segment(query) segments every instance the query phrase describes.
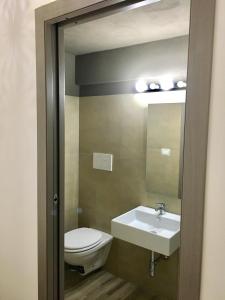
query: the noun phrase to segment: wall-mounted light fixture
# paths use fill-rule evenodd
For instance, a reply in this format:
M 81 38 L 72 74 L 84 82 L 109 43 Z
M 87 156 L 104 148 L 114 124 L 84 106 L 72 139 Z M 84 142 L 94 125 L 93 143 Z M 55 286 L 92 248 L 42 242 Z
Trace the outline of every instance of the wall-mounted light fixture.
M 155 82 L 145 79 L 140 79 L 136 82 L 135 87 L 135 88 L 138 93 L 153 92 L 169 91 L 173 90 L 177 90 L 186 89 L 187 85 L 188 84 L 184 81 L 183 80 L 175 81 L 169 76 L 163 76 L 157 81 L 159 82 L 153 81 Z
M 160 82 L 161 89 L 165 91 L 168 91 L 174 89 L 174 83 L 173 79 L 169 76 L 165 76 L 161 78 L 160 78 L 159 82 Z
M 143 79 L 140 79 L 136 82 L 135 87 L 137 92 L 142 93 L 147 91 L 148 90 L 148 86 L 147 81 Z
M 186 88 L 187 87 L 187 83 L 186 82 L 181 80 L 182 81 L 178 81 L 176 84 L 177 88 L 181 88 L 179 89 L 183 88 Z
M 160 85 L 156 83 L 150 83 L 149 85 L 149 89 L 154 91 L 155 90 L 159 90 L 160 89 Z

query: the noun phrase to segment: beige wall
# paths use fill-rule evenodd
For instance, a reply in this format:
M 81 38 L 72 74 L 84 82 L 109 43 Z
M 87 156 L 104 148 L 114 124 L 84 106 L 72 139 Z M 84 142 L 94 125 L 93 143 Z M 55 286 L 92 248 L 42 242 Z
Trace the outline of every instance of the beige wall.
M 224 187 L 225 181 L 225 100 L 225 39 L 224 33 L 225 23 L 225 0 L 217 0 L 216 22 L 215 35 L 214 63 L 213 70 L 213 80 L 210 119 L 209 142 L 206 199 L 205 218 L 203 268 L 202 287 L 202 293 L 201 300 L 209 300 L 213 299 L 220 300 L 225 300 L 225 236 L 224 232 L 225 226 L 225 191 Z
M 115 95 L 111 96 L 80 97 L 80 178 L 79 182 L 80 186 L 80 205 L 83 209 L 83 213 L 79 218 L 79 224 L 84 224 L 95 227 L 109 232 L 111 231 L 110 222 L 112 218 L 137 206 L 146 198 L 145 176 L 146 144 L 147 135 L 146 134 L 147 108 L 145 109 L 135 102 L 133 95 Z M 113 172 L 102 171 L 93 169 L 92 165 L 93 157 L 93 152 L 114 154 Z
M 79 194 L 80 200 L 79 204 L 84 211 L 79 220 L 79 223 L 97 227 L 110 232 L 110 219 L 141 204 L 153 206 L 164 198 L 168 205 L 167 209 L 172 212 L 180 213 L 180 201 L 178 198 L 158 195 L 153 195 L 147 192 L 146 183 L 146 162 L 148 107 L 141 105 L 134 94 L 125 94 L 123 95 L 97 96 L 80 98 L 80 130 L 79 134 L 80 138 L 80 157 L 79 164 L 80 178 L 79 183 L 80 189 Z M 93 152 L 108 153 L 114 155 L 114 159 L 113 172 L 106 172 L 92 169 Z
M 77 227 L 78 223 L 78 218 L 77 213 L 79 194 L 79 98 L 72 96 L 65 96 L 65 213 L 64 226 L 65 232 L 73 229 Z
M 0 253 L 0 300 L 37 300 L 37 182 L 36 158 L 37 154 L 36 133 L 37 129 L 36 120 L 35 52 L 34 15 L 34 8 L 50 1 L 40 0 L 0 0 L 0 71 L 1 75 L 0 84 L 0 189 L 1 193 L 0 208 L 0 236 L 1 240 Z
M 35 73 L 34 17 L 33 8 L 52 1 L 48 0 L 0 0 L 0 37 L 1 41 L 0 54 L 0 69 L 1 73 L 0 88 L 1 92 L 0 101 L 0 188 L 1 192 L 0 211 L 0 235 L 1 239 L 0 256 L 1 273 L 0 278 L 0 299 L 9 300 L 37 299 L 37 234 L 36 217 L 37 211 L 36 178 L 36 130 Z M 225 113 L 225 92 L 224 88 L 225 68 L 225 41 L 224 37 L 225 19 L 225 0 L 217 0 L 218 4 L 217 15 L 216 40 L 216 52 L 214 70 L 214 84 L 213 101 L 211 107 L 210 139 L 209 150 L 207 189 L 205 235 L 203 270 L 202 300 L 209 300 L 213 299 L 224 300 L 225 288 L 224 282 L 225 272 L 224 216 L 225 206 L 224 195 L 225 161 L 224 157 L 225 139 L 224 117 Z
M 155 206 L 155 202 L 159 202 L 166 199 L 168 203 L 168 208 L 179 212 L 180 206 L 180 199 L 171 199 L 171 204 L 169 198 L 155 194 L 153 198 L 146 190 L 146 160 L 147 138 L 148 107 L 139 104 L 134 94 L 86 97 L 80 97 L 80 157 L 79 162 L 80 166 L 79 187 L 79 206 L 83 209 L 83 213 L 79 216 L 79 226 L 93 227 L 111 233 L 111 219 L 140 205 Z M 106 268 L 113 273 L 127 280 L 135 283 L 148 291 L 149 296 L 162 295 L 172 300 L 176 300 L 178 263 L 177 260 L 177 253 L 166 262 L 161 262 L 157 268 L 155 279 L 150 279 L 148 265 L 149 267 L 150 252 L 139 247 L 114 239 L 112 248 Z M 114 155 L 113 171 L 109 172 L 93 169 L 93 152 L 109 153 Z M 167 142 L 171 148 L 174 144 L 173 136 Z M 159 131 L 156 135 L 162 135 L 158 126 Z M 174 122 L 174 127 L 180 127 Z M 171 108 L 166 104 L 167 109 Z M 177 103 L 176 107 L 181 108 Z

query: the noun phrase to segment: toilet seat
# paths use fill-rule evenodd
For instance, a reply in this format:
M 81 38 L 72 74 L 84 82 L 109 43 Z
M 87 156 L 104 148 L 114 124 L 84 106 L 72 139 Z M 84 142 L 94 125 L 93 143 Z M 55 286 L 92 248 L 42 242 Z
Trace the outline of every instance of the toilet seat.
M 80 229 L 73 230 L 65 234 L 64 257 L 65 262 L 69 265 L 74 266 L 74 269 L 78 271 L 83 277 L 90 273 L 100 268 L 105 264 L 110 251 L 111 245 L 113 239 L 112 235 L 95 229 L 89 228 L 78 228 Z
M 66 233 L 65 236 L 64 243 L 64 247 L 66 251 L 71 252 L 82 252 L 90 249 L 95 247 L 101 243 L 102 234 L 101 232 L 91 228 L 87 228 L 83 227 L 84 228 L 79 228 Z

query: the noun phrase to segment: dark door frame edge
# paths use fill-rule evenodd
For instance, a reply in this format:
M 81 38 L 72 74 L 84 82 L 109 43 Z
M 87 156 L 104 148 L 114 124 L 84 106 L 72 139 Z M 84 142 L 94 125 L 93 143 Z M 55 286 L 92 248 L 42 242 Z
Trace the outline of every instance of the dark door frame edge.
M 38 130 L 37 134 L 38 142 L 38 300 L 50 300 L 63 299 L 63 278 L 54 279 L 57 273 L 61 274 L 63 266 L 64 239 L 63 220 L 64 215 L 63 184 L 58 182 L 58 187 L 54 186 L 59 174 L 63 174 L 63 148 L 59 144 L 60 162 L 57 170 L 52 169 L 55 157 L 52 145 L 58 141 L 54 139 L 55 117 L 59 118 L 59 122 L 63 123 L 63 104 L 64 78 L 62 74 L 63 57 L 56 58 L 57 41 L 56 31 L 59 24 L 66 23 L 70 19 L 83 15 L 97 12 L 102 9 L 110 9 L 115 5 L 119 4 L 123 6 L 132 5 L 138 2 L 142 3 L 146 1 L 107 0 L 103 1 L 95 0 L 70 0 L 64 1 L 60 0 L 44 6 L 36 10 L 36 49 L 37 71 L 37 114 Z M 202 248 L 204 211 L 205 185 L 207 150 L 210 96 L 211 92 L 211 80 L 214 30 L 215 8 L 216 0 L 192 0 L 191 9 L 190 37 L 189 50 L 187 100 L 185 116 L 184 158 L 183 175 L 183 190 L 180 261 L 179 276 L 179 300 L 200 300 Z M 54 196 L 57 192 L 61 202 L 56 204 L 59 215 L 59 238 L 58 242 L 59 250 L 55 257 L 59 256 L 57 267 L 52 259 L 53 248 L 54 201 Z M 63 126 L 59 126 L 59 134 L 63 137 Z M 54 105 L 59 105 L 59 111 L 54 109 Z M 59 39 L 63 38 L 59 28 Z M 56 91 L 59 84 L 60 94 Z M 53 285 L 59 279 L 59 284 Z
M 189 45 L 187 102 L 185 109 L 185 131 L 184 144 L 183 189 L 181 236 L 180 266 L 179 273 L 179 300 L 184 300 L 189 299 L 196 300 L 200 300 L 203 235 L 205 192 L 207 152 L 208 138 L 209 110 L 211 94 L 212 61 L 213 59 L 214 31 L 216 0 L 192 0 L 191 5 L 190 35 L 189 40 Z

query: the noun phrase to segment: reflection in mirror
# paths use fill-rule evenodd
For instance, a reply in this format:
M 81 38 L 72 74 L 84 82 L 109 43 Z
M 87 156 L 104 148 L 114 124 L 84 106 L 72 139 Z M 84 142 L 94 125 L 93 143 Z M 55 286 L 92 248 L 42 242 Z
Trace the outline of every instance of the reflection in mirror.
M 65 300 L 76 299 L 122 299 L 149 300 L 166 299 L 175 300 L 177 296 L 181 196 L 183 137 L 188 45 L 190 0 L 161 0 L 138 8 L 95 17 L 87 21 L 83 20 L 64 29 L 65 37 L 65 148 L 65 243 L 64 247 L 65 269 Z M 165 208 L 162 204 L 157 206 L 159 202 L 166 203 Z
M 181 197 L 182 168 L 183 140 L 184 118 L 184 103 L 170 103 L 168 104 L 152 104 L 148 105 L 147 136 L 146 163 L 146 181 L 147 191 L 154 194 L 166 195 L 175 198 Z

